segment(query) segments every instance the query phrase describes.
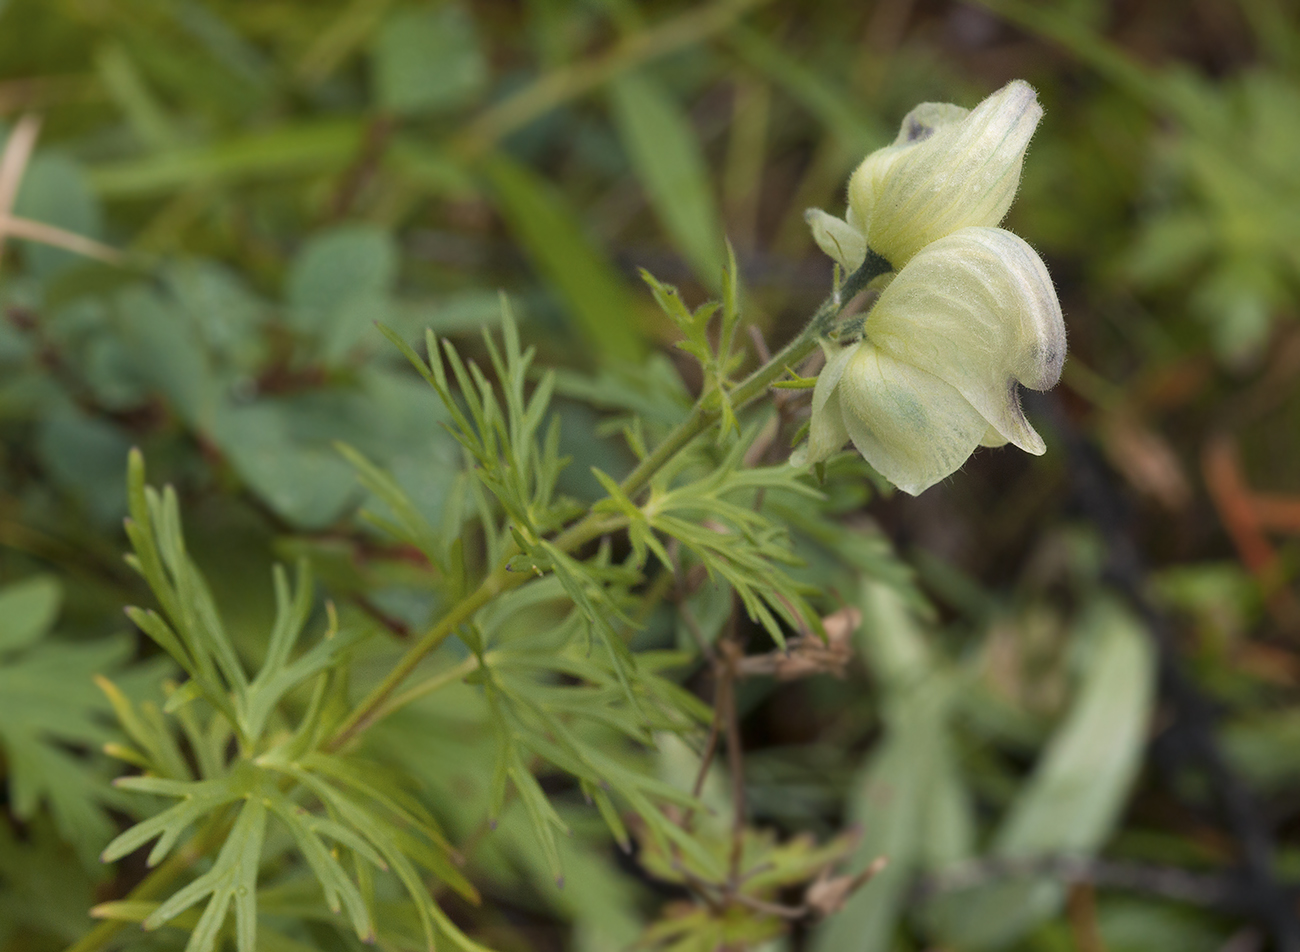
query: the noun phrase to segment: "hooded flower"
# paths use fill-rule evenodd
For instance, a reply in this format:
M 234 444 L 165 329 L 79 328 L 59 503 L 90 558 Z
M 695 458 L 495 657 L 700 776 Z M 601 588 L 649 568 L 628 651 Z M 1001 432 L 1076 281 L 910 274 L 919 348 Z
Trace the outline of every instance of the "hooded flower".
M 1017 385 L 1049 390 L 1060 377 L 1066 345 L 1062 313 L 1046 267 L 1030 246 L 1014 234 L 998 228 L 967 227 L 930 244 L 917 253 L 886 288 L 868 316 L 861 341 L 831 352 L 815 387 L 808 444 L 791 460 L 800 465 L 825 459 L 850 441 L 878 472 L 913 496 L 956 471 L 979 445 L 999 446 L 1009 442 L 1036 456 L 1044 453 L 1045 444 L 1021 411 Z
M 1042 113 L 1034 89 L 1022 80 L 1014 80 L 970 111 L 952 104 L 923 103 L 906 115 L 894 144 L 869 154 L 850 179 L 846 220 L 838 219 L 819 209 L 810 209 L 806 216 L 818 245 L 851 273 L 861 265 L 869 248 L 899 269 L 928 244 L 969 226 L 998 226 L 1017 192 L 1025 152 Z

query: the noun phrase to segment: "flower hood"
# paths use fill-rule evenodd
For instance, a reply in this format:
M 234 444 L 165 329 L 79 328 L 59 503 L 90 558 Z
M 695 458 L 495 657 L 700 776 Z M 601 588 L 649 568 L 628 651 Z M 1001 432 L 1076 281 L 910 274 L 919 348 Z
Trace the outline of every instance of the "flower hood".
M 805 213 L 819 246 L 851 273 L 860 266 L 869 247 L 899 270 L 926 245 L 966 227 L 999 225 L 1017 192 L 1025 153 L 1043 112 L 1031 85 L 1016 79 L 969 111 L 951 104 L 923 103 L 906 115 L 894 144 L 871 153 L 854 172 L 848 185 L 848 209 L 845 220 L 838 219 L 817 208 Z

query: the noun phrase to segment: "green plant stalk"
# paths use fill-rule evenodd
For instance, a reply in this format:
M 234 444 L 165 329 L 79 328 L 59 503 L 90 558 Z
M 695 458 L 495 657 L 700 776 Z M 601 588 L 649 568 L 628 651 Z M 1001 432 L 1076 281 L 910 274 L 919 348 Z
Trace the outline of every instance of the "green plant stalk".
M 471 674 L 481 666 L 482 660 L 476 655 L 470 655 L 462 661 L 418 683 L 405 691 L 392 697 L 377 712 L 375 720 L 379 720 L 426 695 L 434 692 L 451 683 L 461 680 Z
M 421 661 L 498 594 L 518 586 L 531 577 L 527 572 L 509 572 L 503 564 L 485 578 L 477 588 L 448 611 L 438 623 L 407 651 L 390 672 L 354 710 L 326 744 L 328 750 L 340 748 L 385 713 L 396 709 L 388 700 Z M 846 304 L 873 279 L 892 270 L 891 264 L 871 251 L 864 262 L 816 311 L 804 330 L 768 361 L 743 380 L 730 394 L 733 406 L 739 409 L 758 397 L 784 373 L 804 360 L 834 323 Z M 688 417 L 619 484 L 624 495 L 634 497 L 661 468 L 720 418 L 720 410 L 706 407 L 707 394 L 698 401 Z M 606 515 L 590 513 L 556 537 L 553 544 L 566 553 L 622 524 Z M 504 564 L 516 552 L 507 552 Z
M 477 588 L 449 610 L 399 661 L 379 685 L 354 710 L 324 746 L 326 750 L 336 751 L 389 712 L 433 689 L 420 683 L 396 698 L 391 697 L 420 662 L 497 595 L 514 588 L 533 577 L 530 573 L 508 571 L 504 563 L 484 579 Z M 733 406 L 738 409 L 760 396 L 773 382 L 812 353 L 821 337 L 831 328 L 847 303 L 873 279 L 893 269 L 886 260 L 869 251 L 866 261 L 816 311 L 804 330 L 768 361 L 745 378 L 730 394 Z M 620 490 L 630 497 L 644 488 L 658 471 L 720 417 L 720 410 L 705 408 L 703 397 L 684 421 L 621 482 Z M 223 840 L 226 832 L 221 823 L 213 823 L 146 877 L 127 897 L 133 900 L 148 899 L 160 893 L 173 880 Z M 590 513 L 562 532 L 552 543 L 565 553 L 625 523 L 622 519 Z M 120 922 L 103 922 L 65 952 L 98 952 L 127 924 Z M 449 683 L 445 672 L 431 677 L 436 687 Z
M 506 552 L 503 564 L 482 580 L 477 588 L 451 608 L 420 640 L 410 647 L 389 673 L 352 712 L 325 745 L 326 751 L 338 750 L 385 714 L 397 708 L 388 704 L 389 698 L 428 654 L 435 650 L 461 625 L 498 595 L 517 587 L 535 576 L 525 571 L 511 571 L 507 566 L 509 559 L 519 553 L 513 546 Z M 554 544 L 563 551 L 569 552 L 590 540 L 627 524 L 624 518 L 590 514 L 556 538 Z M 418 695 L 418 686 L 407 693 L 413 698 Z
M 875 278 L 892 270 L 892 266 L 883 258 L 869 251 L 864 264 L 845 281 L 818 309 L 803 330 L 766 363 L 754 371 L 731 391 L 730 398 L 734 409 L 740 409 L 762 394 L 788 370 L 793 370 L 815 350 L 821 337 L 830 329 L 845 306 Z M 666 463 L 711 425 L 717 422 L 721 415 L 720 409 L 706 408 L 702 399 L 695 405 L 690 416 L 671 432 L 667 438 L 639 463 L 620 485 L 622 492 L 629 497 L 634 497 Z

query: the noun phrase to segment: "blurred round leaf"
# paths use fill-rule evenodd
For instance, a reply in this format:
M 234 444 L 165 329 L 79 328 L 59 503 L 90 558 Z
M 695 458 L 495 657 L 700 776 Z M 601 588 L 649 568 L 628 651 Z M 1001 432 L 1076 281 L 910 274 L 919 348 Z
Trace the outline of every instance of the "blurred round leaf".
M 465 104 L 483 87 L 487 79 L 487 70 L 473 22 L 459 6 L 445 6 L 438 10 L 404 10 L 389 18 L 380 31 L 374 52 L 373 63 L 376 98 L 383 109 L 402 115 L 425 114 L 447 110 Z

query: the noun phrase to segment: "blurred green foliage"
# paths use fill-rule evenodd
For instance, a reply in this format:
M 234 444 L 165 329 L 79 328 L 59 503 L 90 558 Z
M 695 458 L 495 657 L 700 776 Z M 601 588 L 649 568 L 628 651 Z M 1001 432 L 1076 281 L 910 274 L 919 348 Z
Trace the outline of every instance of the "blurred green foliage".
M 192 929 L 229 944 L 257 918 L 259 949 L 356 949 L 374 926 L 384 948 L 422 948 L 426 930 L 496 949 L 825 949 L 1185 950 L 1296 948 L 1258 882 L 1240 817 L 1222 809 L 1222 777 L 1187 755 L 1189 731 L 1215 738 L 1269 845 L 1262 862 L 1293 918 L 1300 851 L 1292 807 L 1300 780 L 1300 613 L 1295 594 L 1300 415 L 1300 20 L 1283 0 L 870 3 L 328 0 L 11 0 L 0 4 L 0 149 L 43 120 L 30 160 L 0 171 L 0 211 L 121 250 L 114 264 L 4 230 L 0 302 L 0 951 L 56 950 L 93 934 L 90 915 L 158 925 L 164 895 L 130 897 L 145 875 L 141 830 L 201 784 L 212 805 L 244 800 L 233 830 L 259 848 L 220 850 L 220 822 L 206 830 L 214 858 L 170 904 L 174 928 L 120 931 L 104 948 L 183 948 Z M 780 463 L 799 405 L 783 407 L 766 467 L 709 444 L 662 487 L 665 509 L 612 549 L 568 561 L 542 537 L 599 499 L 719 380 L 791 336 L 832 284 L 802 222 L 807 205 L 838 210 L 848 172 L 920 100 L 972 102 L 1016 75 L 1035 83 L 1048 112 L 1030 152 L 1013 225 L 1053 265 L 1073 349 L 1042 460 L 984 451 L 954 479 L 913 502 L 882 495 L 856 460 L 832 461 L 818 502 Z M 843 678 L 742 678 L 733 698 L 746 744 L 744 859 L 755 876 L 729 906 L 710 885 L 731 849 L 725 771 L 706 776 L 699 834 L 674 841 L 707 738 L 713 685 L 698 652 L 737 625 L 755 656 L 796 635 L 806 598 L 824 616 L 849 605 L 862 613 Z M 195 584 L 219 610 L 231 659 L 200 701 L 170 682 L 183 674 L 120 607 L 154 601 L 124 564 L 128 453 L 134 445 L 183 510 Z M 365 733 L 366 777 L 317 753 L 228 771 L 237 738 L 262 757 L 314 714 L 338 720 L 512 543 L 499 518 L 509 496 L 529 548 L 515 568 L 551 574 L 420 665 L 432 688 Z M 524 399 L 552 368 L 557 437 L 531 419 L 524 476 L 496 472 L 503 493 L 490 500 L 455 438 L 476 387 L 453 383 L 443 405 L 374 324 L 417 344 L 427 327 Z M 710 315 L 655 307 L 670 282 L 692 303 L 725 293 L 726 237 L 736 249 L 743 323 L 719 356 Z M 1099 447 L 1129 512 L 1118 530 L 1079 505 L 1079 435 Z M 667 531 L 713 581 L 647 598 L 654 548 Z M 883 854 L 890 864 L 825 919 L 801 907 L 821 870 L 862 871 Z M 1135 540 L 1150 571 L 1131 581 L 1174 635 L 1161 640 L 1109 560 L 1117 532 Z M 696 526 L 712 517 L 750 539 L 764 585 L 726 576 L 732 554 Z M 501 288 L 536 359 L 495 357 L 478 331 L 502 326 Z M 333 648 L 267 648 L 294 604 L 298 628 L 346 633 Z M 1181 664 L 1215 722 L 1188 727 L 1167 680 Z M 353 667 L 316 701 L 297 685 L 346 644 Z M 269 692 L 258 717 L 220 707 L 242 678 Z M 606 621 L 584 654 L 571 627 L 591 594 Z M 305 564 L 297 602 L 266 583 L 275 560 Z M 647 731 L 621 648 L 664 708 Z M 738 472 L 763 502 L 708 493 Z M 115 787 L 108 753 L 150 776 Z M 772 417 L 749 413 L 735 425 L 751 442 Z M 278 783 L 291 773 L 312 790 L 295 801 Z M 664 281 L 653 294 L 634 276 L 642 266 Z M 256 879 L 256 913 L 237 889 Z M 604 511 L 637 518 L 614 494 Z

